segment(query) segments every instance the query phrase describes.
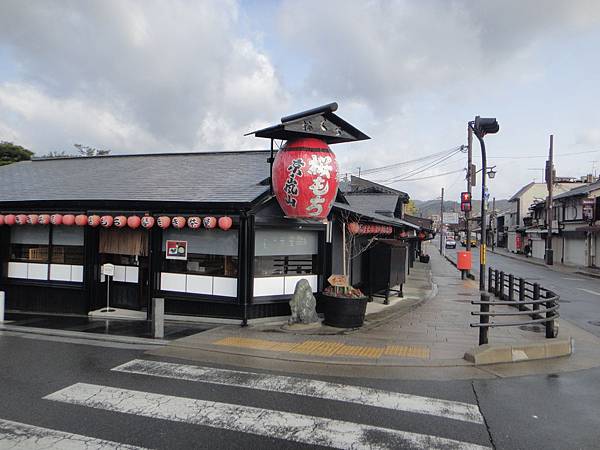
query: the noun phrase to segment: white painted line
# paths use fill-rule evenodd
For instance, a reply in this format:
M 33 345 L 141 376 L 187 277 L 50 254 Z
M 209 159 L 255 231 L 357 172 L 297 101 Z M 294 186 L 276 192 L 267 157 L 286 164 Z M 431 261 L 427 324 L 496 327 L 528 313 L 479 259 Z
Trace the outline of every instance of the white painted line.
M 563 280 L 572 280 L 579 281 L 584 280 L 583 278 L 569 277 L 564 277 Z
M 406 394 L 363 387 L 300 378 L 230 370 L 136 359 L 112 369 L 114 371 L 131 373 L 198 382 L 232 386 L 333 400 L 394 410 L 431 415 L 481 424 L 485 423 L 477 405 Z
M 142 447 L 137 447 L 106 440 L 97 439 L 90 437 L 26 424 L 7 420 L 0 419 L 0 449 L 23 450 L 54 449 L 75 449 L 98 450 L 104 449 L 108 450 L 121 449 L 139 449 Z
M 577 288 L 577 289 L 594 295 L 599 296 L 600 296 L 600 292 L 595 291 L 582 288 Z
M 45 399 L 110 411 L 211 427 L 315 445 L 344 449 L 376 449 L 399 448 L 432 449 L 482 449 L 487 448 L 475 444 L 428 435 L 384 428 L 331 419 L 253 407 L 171 396 L 83 383 L 78 383 L 44 397 Z

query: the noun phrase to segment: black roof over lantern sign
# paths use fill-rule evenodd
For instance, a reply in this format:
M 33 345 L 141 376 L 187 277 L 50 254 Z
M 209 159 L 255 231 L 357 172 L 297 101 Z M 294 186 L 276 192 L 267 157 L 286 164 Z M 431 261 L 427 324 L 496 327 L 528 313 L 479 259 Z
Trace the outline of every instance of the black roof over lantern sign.
M 336 102 L 301 112 L 281 118 L 281 123 L 267 128 L 248 133 L 246 135 L 254 134 L 257 137 L 262 137 L 272 139 L 290 140 L 308 137 L 314 137 L 322 140 L 329 144 L 357 141 L 369 139 L 371 138 L 333 113 L 339 108 Z

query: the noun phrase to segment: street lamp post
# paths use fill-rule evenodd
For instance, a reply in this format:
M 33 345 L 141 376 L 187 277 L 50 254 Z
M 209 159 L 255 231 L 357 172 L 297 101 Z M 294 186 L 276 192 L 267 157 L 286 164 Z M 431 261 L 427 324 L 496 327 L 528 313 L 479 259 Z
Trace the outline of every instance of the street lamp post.
M 483 118 L 476 116 L 475 121 L 469 122 L 469 126 L 472 129 L 480 144 L 482 156 L 482 180 L 481 213 L 481 231 L 480 254 L 480 264 L 479 283 L 480 291 L 485 291 L 486 267 L 486 245 L 487 241 L 486 210 L 486 181 L 487 165 L 485 143 L 483 138 L 487 134 L 493 134 L 499 132 L 499 124 L 495 118 Z

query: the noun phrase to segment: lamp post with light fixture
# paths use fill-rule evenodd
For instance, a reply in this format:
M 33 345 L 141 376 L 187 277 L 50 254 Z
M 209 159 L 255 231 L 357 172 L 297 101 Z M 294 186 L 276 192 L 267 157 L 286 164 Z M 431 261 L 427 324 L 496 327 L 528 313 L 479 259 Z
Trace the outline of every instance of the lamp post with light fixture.
M 482 171 L 481 221 L 480 263 L 479 283 L 480 291 L 485 291 L 486 267 L 486 246 L 487 238 L 486 227 L 486 199 L 487 195 L 486 178 L 486 174 L 493 178 L 497 172 L 493 171 L 493 167 L 488 170 L 487 165 L 485 143 L 483 138 L 487 134 L 496 134 L 499 130 L 499 124 L 495 118 L 483 118 L 476 116 L 474 121 L 469 122 L 469 126 L 477 138 L 480 144 L 482 156 L 482 167 L 487 169 Z

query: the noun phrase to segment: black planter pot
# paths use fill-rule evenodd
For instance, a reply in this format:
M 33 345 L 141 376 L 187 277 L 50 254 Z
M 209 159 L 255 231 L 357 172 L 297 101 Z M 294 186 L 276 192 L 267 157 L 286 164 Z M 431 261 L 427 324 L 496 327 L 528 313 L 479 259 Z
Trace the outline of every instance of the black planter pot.
M 369 297 L 349 298 L 344 298 L 320 294 L 320 299 L 321 309 L 324 314 L 324 324 L 330 326 L 341 328 L 357 328 L 363 326 L 368 298 Z
M 420 262 L 423 263 L 429 263 L 430 257 L 429 255 L 421 255 L 420 258 Z

